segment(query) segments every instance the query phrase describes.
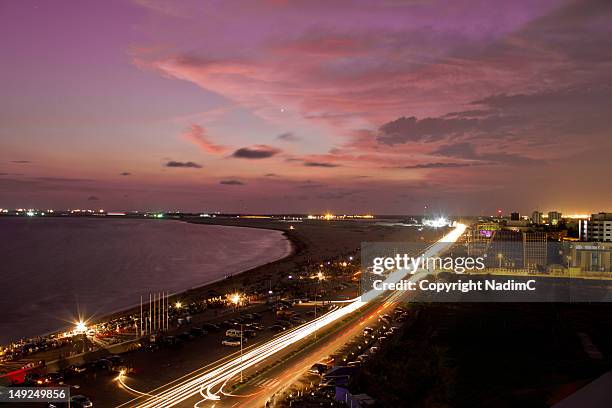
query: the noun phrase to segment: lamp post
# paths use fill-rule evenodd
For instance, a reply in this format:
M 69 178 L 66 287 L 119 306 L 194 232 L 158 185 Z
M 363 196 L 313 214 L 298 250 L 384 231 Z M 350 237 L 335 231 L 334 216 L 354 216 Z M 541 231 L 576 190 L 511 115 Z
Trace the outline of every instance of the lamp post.
M 322 282 L 325 278 L 324 274 L 320 271 L 319 271 L 316 276 L 318 280 L 319 284 L 318 283 L 317 290 L 315 296 L 315 309 L 314 313 L 315 325 L 315 331 L 314 336 L 316 340 L 317 338 L 317 330 L 316 326 L 317 312 L 317 304 L 319 292 Z
M 243 381 L 243 324 L 240 324 L 240 383 L 244 382 Z

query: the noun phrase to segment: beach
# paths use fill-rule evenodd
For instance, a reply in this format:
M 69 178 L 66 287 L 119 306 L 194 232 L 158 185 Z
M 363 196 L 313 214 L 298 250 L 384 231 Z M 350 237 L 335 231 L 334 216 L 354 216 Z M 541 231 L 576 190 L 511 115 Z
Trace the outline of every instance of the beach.
M 139 305 L 141 295 L 148 301 L 148 294 L 162 292 L 177 293 L 222 280 L 229 276 L 284 257 L 291 253 L 291 243 L 278 231 L 232 228 L 215 225 L 198 225 L 171 220 L 76 218 L 49 218 L 45 219 L 3 218 L 0 222 L 0 237 L 3 243 L 0 255 L 3 260 L 0 270 L 3 294 L 0 298 L 0 308 L 8 317 L 0 321 L 0 344 L 26 337 L 41 335 L 69 327 L 79 318 L 94 320 Z

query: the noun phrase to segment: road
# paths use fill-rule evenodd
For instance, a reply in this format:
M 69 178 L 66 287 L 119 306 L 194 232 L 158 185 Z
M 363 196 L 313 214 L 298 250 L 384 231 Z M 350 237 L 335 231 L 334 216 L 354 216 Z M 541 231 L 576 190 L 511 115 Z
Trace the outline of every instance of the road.
M 282 334 L 264 343 L 245 349 L 241 356 L 234 355 L 195 371 L 154 390 L 145 393 L 132 389 L 138 396 L 118 407 L 132 407 L 136 406 L 145 408 L 183 406 L 204 407 L 239 406 L 243 407 L 254 406 L 262 407 L 267 399 L 284 385 L 291 383 L 292 376 L 296 377 L 316 361 L 320 355 L 326 355 L 348 341 L 361 331 L 361 327 L 371 319 L 376 318 L 381 311 L 375 310 L 369 313 L 366 318 L 346 328 L 338 323 L 366 306 L 371 306 L 374 300 L 385 301 L 381 307 L 385 307 L 402 300 L 403 292 L 380 292 L 372 290 L 357 298 L 339 305 L 323 315 L 303 325 Z M 336 324 L 339 332 L 331 341 L 315 347 L 316 352 L 310 353 L 304 358 L 294 363 L 282 365 L 278 368 L 279 378 L 274 378 L 263 391 L 255 389 L 257 384 L 251 386 L 253 393 L 247 395 L 248 387 L 241 389 L 242 398 L 231 398 L 239 401 L 231 403 L 227 394 L 228 384 L 242 373 L 248 375 L 269 361 L 269 357 L 279 358 L 314 338 L 313 334 Z M 458 223 L 455 229 L 424 251 L 422 256 L 431 257 L 444 253 L 465 231 L 466 226 Z M 407 272 L 403 269 L 392 273 L 384 281 L 390 283 L 406 278 Z M 417 281 L 428 272 L 421 269 L 408 279 Z M 119 382 L 129 390 L 129 379 L 121 378 Z M 269 372 L 265 377 L 271 379 Z

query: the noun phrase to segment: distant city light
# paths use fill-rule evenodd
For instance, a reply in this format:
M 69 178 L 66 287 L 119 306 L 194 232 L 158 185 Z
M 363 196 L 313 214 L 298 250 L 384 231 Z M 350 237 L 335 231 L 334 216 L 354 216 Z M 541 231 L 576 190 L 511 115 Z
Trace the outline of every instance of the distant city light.
M 449 220 L 448 220 L 444 217 L 437 217 L 439 218 L 431 219 L 423 219 L 422 224 L 425 226 L 436 228 L 439 228 L 450 225 Z
M 32 211 L 28 211 L 26 214 L 31 217 L 35 215 L 36 214 Z
M 179 301 L 178 300 L 175 304 L 175 308 L 178 309 L 180 309 L 182 306 L 181 302 Z

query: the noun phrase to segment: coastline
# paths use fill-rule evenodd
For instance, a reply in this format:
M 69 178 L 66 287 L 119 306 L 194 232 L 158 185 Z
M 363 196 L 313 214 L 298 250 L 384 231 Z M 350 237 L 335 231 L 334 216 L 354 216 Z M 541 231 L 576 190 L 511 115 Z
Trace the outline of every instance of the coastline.
M 296 251 L 296 246 L 295 241 L 290 238 L 282 230 L 274 229 L 268 229 L 280 232 L 287 246 L 287 250 L 278 258 L 253 266 L 245 266 L 235 271 L 229 276 L 216 277 L 209 281 L 200 284 L 196 283 L 188 287 L 168 293 L 172 297 L 178 297 L 182 300 L 186 301 L 196 296 L 200 293 L 208 292 L 215 289 L 225 281 L 239 276 L 252 270 L 272 264 L 292 256 Z M 88 322 L 93 324 L 107 321 L 132 314 L 139 310 L 139 303 L 127 306 L 121 306 L 114 310 L 100 313 L 89 318 Z M 27 340 L 46 337 L 72 330 L 71 324 L 66 326 L 30 335 L 16 337 L 12 340 L 0 343 L 1 347 Z M 198 224 L 198 223 L 177 219 L 166 219 L 164 220 L 156 220 L 152 222 L 165 222 L 169 221 L 193 224 Z M 239 228 L 249 228 L 239 226 Z M 224 225 L 217 225 L 222 227 Z M 104 222 L 104 220 L 99 221 Z

